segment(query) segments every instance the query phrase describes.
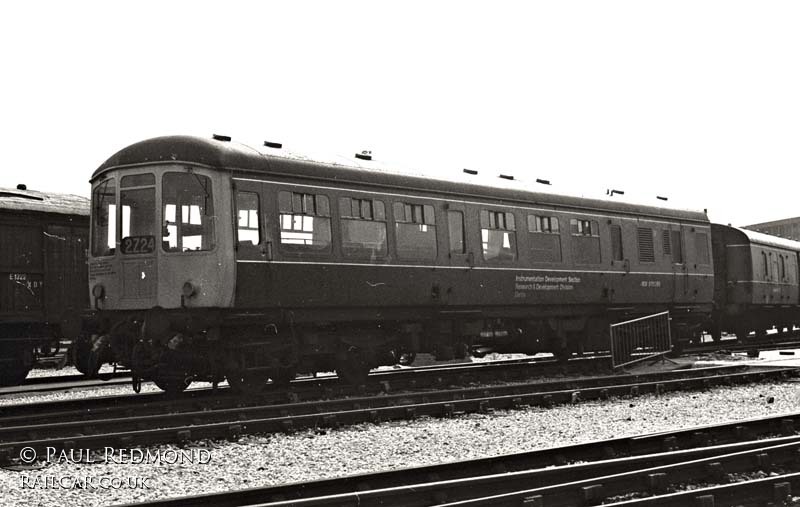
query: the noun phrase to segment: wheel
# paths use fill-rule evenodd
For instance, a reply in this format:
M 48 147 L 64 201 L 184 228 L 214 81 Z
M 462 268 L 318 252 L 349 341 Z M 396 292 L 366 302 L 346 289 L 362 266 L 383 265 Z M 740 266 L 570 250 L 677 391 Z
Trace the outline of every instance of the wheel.
M 168 394 L 178 394 L 186 390 L 191 383 L 192 382 L 191 377 L 185 374 L 177 373 L 179 374 L 158 374 L 153 380 L 157 387 L 158 387 Z
M 416 352 L 403 352 L 398 359 L 398 364 L 405 366 L 409 366 L 412 365 L 416 357 Z
M 71 362 L 79 372 L 88 377 L 92 377 L 98 373 L 99 369 L 92 357 L 92 347 L 90 339 L 85 336 L 80 336 L 74 340 L 71 346 L 70 351 Z M 93 370 L 92 363 L 94 363 L 98 370 Z
M 266 386 L 268 377 L 262 374 L 257 374 L 239 370 L 235 370 L 227 374 L 226 377 L 231 388 L 236 392 L 242 394 L 256 394 L 262 391 Z
M 27 376 L 32 366 L 32 351 L 18 350 L 3 354 L 4 357 L 0 358 L 0 386 L 11 386 L 21 384 Z
M 295 379 L 296 373 L 294 368 L 279 367 L 281 368 L 275 368 L 270 374 L 270 379 L 273 385 L 283 387 L 288 386 L 291 381 Z
M 554 349 L 552 353 L 559 363 L 566 363 L 572 356 L 572 354 L 568 347 L 561 347 Z
M 719 327 L 720 326 L 713 325 L 715 326 L 712 326 L 709 332 L 710 336 L 711 336 L 712 342 L 716 343 L 720 341 L 721 339 L 721 331 Z
M 345 358 L 336 360 L 335 369 L 338 377 L 347 384 L 358 385 L 366 383 L 370 371 L 370 367 L 363 354 L 358 349 L 351 349 Z

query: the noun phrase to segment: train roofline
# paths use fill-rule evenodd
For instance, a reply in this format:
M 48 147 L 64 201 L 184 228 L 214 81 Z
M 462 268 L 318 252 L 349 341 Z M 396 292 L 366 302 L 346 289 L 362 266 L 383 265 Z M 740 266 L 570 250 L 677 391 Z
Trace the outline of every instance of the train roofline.
M 90 202 L 88 198 L 72 194 L 66 194 L 50 192 L 43 192 L 25 189 L 18 189 L 0 188 L 0 211 L 6 210 L 15 211 L 53 213 L 88 217 L 90 213 Z
M 750 230 L 733 226 L 717 225 L 720 227 L 726 227 L 737 232 L 743 236 L 748 242 L 764 246 L 774 247 L 791 250 L 796 252 L 800 252 L 800 242 Z
M 651 206 L 622 202 L 513 189 L 415 176 L 341 164 L 286 157 L 262 152 L 243 144 L 229 141 L 191 136 L 166 136 L 145 140 L 131 145 L 119 151 L 107 160 L 92 174 L 91 182 L 95 181 L 108 171 L 117 168 L 181 163 L 204 166 L 215 170 L 235 171 L 246 174 L 299 178 L 308 180 L 373 185 L 406 191 L 411 190 L 448 196 L 455 200 L 470 198 L 511 201 L 518 203 L 619 213 L 631 215 L 674 219 L 709 224 L 709 219 L 703 212 Z

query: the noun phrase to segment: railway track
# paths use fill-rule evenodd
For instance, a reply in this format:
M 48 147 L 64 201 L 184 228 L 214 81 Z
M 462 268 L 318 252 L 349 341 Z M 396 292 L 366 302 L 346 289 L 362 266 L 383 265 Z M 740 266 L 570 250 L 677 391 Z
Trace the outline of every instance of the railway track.
M 733 338 L 724 339 L 714 342 L 706 342 L 685 347 L 682 354 L 696 354 L 716 352 L 723 350 L 731 352 L 746 352 L 753 356 L 757 356 L 759 351 L 770 350 L 800 349 L 800 332 L 794 332 L 789 335 L 768 335 L 768 338 L 758 339 L 760 340 L 751 339 L 744 341 Z
M 140 404 L 87 412 L 86 406 L 73 411 L 46 412 L 46 407 L 34 407 L 37 424 L 30 424 L 30 414 L 18 412 L 31 409 L 23 405 L 4 407 L 0 421 L 0 461 L 10 462 L 26 446 L 41 452 L 48 448 L 65 449 L 88 449 L 108 446 L 125 447 L 202 439 L 237 438 L 243 434 L 287 432 L 310 427 L 335 427 L 339 425 L 413 418 L 423 416 L 448 417 L 454 414 L 578 402 L 593 399 L 603 399 L 613 396 L 658 393 L 772 379 L 784 379 L 796 373 L 795 369 L 727 367 L 695 370 L 684 370 L 637 376 L 601 377 L 552 383 L 523 383 L 472 388 L 428 390 L 378 396 L 374 395 L 283 404 L 256 404 L 243 407 L 242 400 L 230 399 L 234 406 L 220 405 L 185 411 L 170 405 L 158 405 L 154 414 L 142 415 L 143 408 Z
M 770 502 L 779 502 L 793 491 L 799 495 L 800 412 L 719 425 L 699 427 L 472 460 L 331 479 L 194 496 L 144 503 L 149 506 L 178 507 L 209 505 L 229 507 L 251 505 L 343 506 L 348 505 L 370 506 L 477 505 L 501 505 L 568 506 L 605 504 L 620 505 L 679 505 L 766 505 Z M 731 485 L 725 482 L 755 476 L 759 473 L 777 474 L 769 480 L 746 480 Z M 737 491 L 735 498 L 739 503 L 725 503 L 731 491 Z
M 435 379 L 445 373 L 449 376 L 456 374 L 462 374 L 466 380 L 485 382 L 491 381 L 493 376 L 497 376 L 497 380 L 507 380 L 514 377 L 525 378 L 535 375 L 548 375 L 583 372 L 611 371 L 609 356 L 601 354 L 573 358 L 567 365 L 557 362 L 551 357 L 535 357 L 482 362 L 448 363 L 389 370 L 375 370 L 369 375 L 367 385 L 374 385 L 387 380 L 393 382 L 402 375 L 411 383 L 416 381 L 422 384 Z M 0 388 L 0 394 L 18 394 L 22 393 L 55 391 L 73 388 L 103 387 L 110 385 L 123 385 L 131 381 L 129 374 L 123 371 L 115 373 L 113 379 L 106 376 L 106 380 L 88 379 L 78 375 L 59 377 L 59 382 L 47 382 L 58 377 L 43 377 L 44 380 L 32 379 L 32 385 Z M 338 388 L 337 376 L 331 374 L 318 377 L 299 377 L 291 385 L 299 385 L 311 383 L 325 383 L 332 391 L 349 390 L 346 386 Z M 161 393 L 151 393 L 138 395 L 132 394 L 130 400 L 156 396 Z M 188 392 L 210 391 L 210 388 L 193 388 Z M 219 392 L 227 392 L 228 386 L 221 386 Z
M 31 393 L 41 393 L 57 391 L 100 388 L 110 386 L 116 386 L 130 384 L 131 380 L 130 375 L 127 371 L 118 371 L 120 372 L 111 373 L 104 375 L 107 380 L 95 379 L 88 379 L 83 375 L 79 374 L 73 375 L 43 376 L 26 379 L 23 384 L 16 386 L 0 387 L 0 395 L 7 395 Z
M 34 393 L 72 389 L 85 389 L 118 385 L 123 385 L 130 382 L 130 375 L 127 370 L 105 373 L 102 379 L 87 379 L 82 375 L 66 375 L 28 378 L 21 386 L 4 387 L 0 388 L 0 395 L 9 394 Z M 800 348 L 800 330 L 790 334 L 776 335 L 770 335 L 757 341 L 752 340 L 743 342 L 735 338 L 726 338 L 716 342 L 707 342 L 683 348 L 683 355 L 710 353 L 721 351 L 734 352 L 747 352 L 755 356 L 759 350 L 771 350 L 796 349 Z M 524 363 L 537 362 L 546 363 L 553 360 L 547 357 L 537 357 L 503 362 L 517 362 Z M 463 365 L 451 363 L 419 367 L 414 368 L 446 368 Z M 600 352 L 595 355 L 585 357 L 605 357 L 607 353 Z M 577 355 L 574 359 L 581 360 Z

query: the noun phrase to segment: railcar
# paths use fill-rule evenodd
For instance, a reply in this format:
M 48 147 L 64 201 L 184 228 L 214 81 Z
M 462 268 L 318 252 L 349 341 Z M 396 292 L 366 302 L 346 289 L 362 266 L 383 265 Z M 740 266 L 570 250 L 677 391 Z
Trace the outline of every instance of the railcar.
M 348 381 L 361 382 L 371 367 L 393 363 L 424 350 L 442 358 L 489 351 L 552 352 L 561 357 L 584 350 L 608 349 L 608 325 L 622 319 L 670 309 L 673 327 L 685 338 L 699 331 L 710 318 L 714 288 L 710 223 L 704 213 L 442 181 L 276 155 L 272 148 L 255 149 L 226 139 L 175 136 L 147 140 L 120 150 L 97 169 L 92 177 L 92 226 L 89 265 L 91 312 L 86 317 L 78 362 L 90 373 L 110 359 L 132 368 L 135 380 L 152 379 L 165 390 L 180 391 L 193 379 L 223 380 L 241 388 L 288 380 L 298 372 L 335 370 Z
M 800 242 L 794 241 L 735 227 L 713 224 L 712 229 L 715 281 L 715 303 L 711 333 L 715 339 L 719 339 L 721 332 L 735 334 L 741 340 L 745 340 L 752 331 L 757 338 L 764 337 L 768 328 L 777 327 L 779 331 L 790 330 L 796 325 L 800 325 L 800 296 L 798 272 L 800 249 Z
M 75 318 L 88 306 L 86 253 L 88 246 L 89 222 L 89 199 L 79 196 L 28 190 L 23 184 L 13 189 L 0 188 L 0 385 L 19 384 L 27 375 L 38 355 L 56 352 L 61 337 L 70 337 L 79 330 L 80 322 Z

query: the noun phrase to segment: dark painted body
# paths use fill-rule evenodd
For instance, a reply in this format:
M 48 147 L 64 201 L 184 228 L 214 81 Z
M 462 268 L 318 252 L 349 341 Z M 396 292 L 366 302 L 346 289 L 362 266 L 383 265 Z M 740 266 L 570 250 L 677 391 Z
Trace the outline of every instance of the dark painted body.
M 389 362 L 402 351 L 432 351 L 443 357 L 463 349 L 533 352 L 608 349 L 608 324 L 669 309 L 679 337 L 698 333 L 711 316 L 714 292 L 711 226 L 703 213 L 444 181 L 268 155 L 245 146 L 223 141 L 184 137 L 167 137 L 141 142 L 119 151 L 96 171 L 92 179 L 94 187 L 127 176 L 154 174 L 158 196 L 168 174 L 193 174 L 212 181 L 215 237 L 209 251 L 170 252 L 161 247 L 144 253 L 120 253 L 120 236 L 115 251 L 102 257 L 90 257 L 90 290 L 103 286 L 103 297 L 95 299 L 89 326 L 102 342 L 117 343 L 115 358 L 129 363 L 139 331 L 112 331 L 115 322 L 127 321 L 151 333 L 154 351 L 169 341 L 176 353 L 185 350 L 180 368 L 208 378 L 261 356 L 256 363 L 308 371 L 328 367 L 358 350 L 373 365 Z M 301 250 L 282 241 L 280 193 L 285 195 L 310 194 L 326 198 L 324 217 L 330 221 L 330 247 L 322 251 Z M 350 254 L 344 249 L 343 228 L 351 209 L 347 202 L 371 201 L 370 220 L 385 223 L 385 249 Z M 435 231 L 435 251 L 422 260 L 404 260 L 399 232 L 403 219 L 394 214 L 406 204 L 425 209 L 424 231 Z M 238 202 L 246 193 L 258 221 L 243 232 Z M 463 246 L 452 247 L 450 213 L 463 214 Z M 490 234 L 506 234 L 499 248 L 514 254 L 492 258 Z M 542 232 L 532 225 L 538 215 L 559 223 L 559 227 Z M 157 223 L 171 223 L 164 207 L 153 214 Z M 552 258 L 536 257 L 546 241 Z M 243 233 L 257 234 L 258 240 L 238 241 Z
M 715 276 L 717 283 L 715 290 L 715 313 L 714 318 L 717 330 L 734 333 L 743 338 L 751 331 L 755 331 L 757 335 L 774 326 L 787 327 L 800 323 L 800 292 L 798 288 L 798 256 L 800 252 L 800 243 L 747 230 L 714 224 L 712 228 L 714 240 Z
M 37 348 L 51 348 L 60 337 L 69 338 L 67 328 L 75 330 L 77 315 L 89 305 L 85 286 L 87 282 L 86 250 L 88 246 L 89 200 L 82 197 L 22 190 L 0 190 L 0 353 L 0 379 L 5 379 L 6 383 L 16 383 L 15 379 L 30 369 Z

